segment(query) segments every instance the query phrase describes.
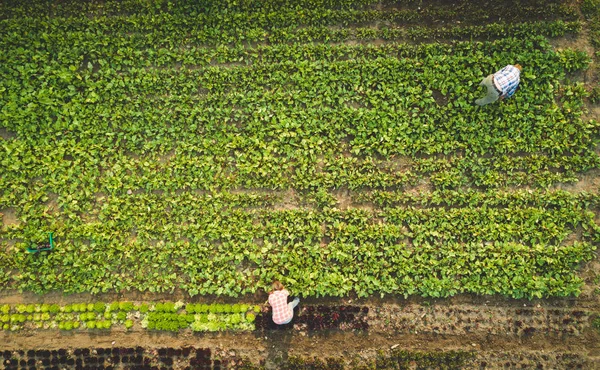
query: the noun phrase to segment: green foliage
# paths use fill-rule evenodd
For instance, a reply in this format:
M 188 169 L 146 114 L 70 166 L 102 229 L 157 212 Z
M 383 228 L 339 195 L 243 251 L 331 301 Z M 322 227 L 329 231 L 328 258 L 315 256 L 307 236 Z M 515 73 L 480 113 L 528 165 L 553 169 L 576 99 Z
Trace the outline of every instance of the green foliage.
M 119 310 L 127 312 L 133 310 L 133 303 L 131 302 L 120 302 L 119 305 Z
M 189 322 L 187 320 L 187 315 L 182 315 L 174 313 L 166 312 L 152 312 L 147 315 L 148 323 L 148 328 L 150 329 L 176 332 L 180 330 L 181 328 L 185 328 L 189 326 Z
M 83 321 L 89 321 L 96 320 L 97 316 L 96 313 L 92 312 L 86 312 L 88 313 L 84 313 L 80 314 L 80 320 Z
M 226 2 L 173 2 L 164 8 L 150 2 L 55 4 L 49 8 L 44 1 L 13 2 L 1 7 L 0 126 L 7 133 L 0 141 L 0 209 L 15 208 L 20 223 L 0 231 L 0 290 L 51 291 L 103 293 L 128 291 L 169 292 L 179 289 L 191 295 L 237 296 L 255 293 L 279 277 L 275 271 L 288 271 L 286 285 L 305 296 L 395 294 L 445 297 L 461 293 L 492 294 L 529 298 L 578 295 L 583 282 L 576 274 L 577 266 L 591 258 L 598 243 L 594 236 L 594 198 L 570 197 L 546 189 L 577 180 L 580 173 L 600 167 L 596 147 L 600 123 L 582 120 L 586 90 L 565 80 L 568 74 L 587 68 L 591 57 L 578 50 L 556 51 L 546 38 L 580 32 L 582 25 L 573 6 L 556 3 L 506 9 L 500 1 L 482 7 L 475 2 L 423 11 L 375 7 L 371 0 L 355 2 Z M 525 66 L 516 96 L 484 109 L 474 106 L 481 78 L 515 61 Z M 135 309 L 131 302 L 112 302 L 108 307 L 90 303 L 63 306 L 63 313 L 97 311 L 96 328 Z M 169 314 L 150 321 L 147 328 L 176 331 L 183 325 L 173 302 L 139 306 L 142 315 Z M 21 252 L 44 229 L 56 230 L 58 249 L 41 259 Z M 186 314 L 228 316 L 261 308 L 211 304 L 188 304 Z M 199 330 L 226 330 L 236 319 L 210 321 L 207 316 Z M 580 3 L 593 35 L 597 0 Z M 407 44 L 398 41 L 428 41 L 442 38 L 452 42 Z M 432 191 L 416 196 L 410 190 L 421 184 Z M 59 307 L 41 305 L 41 312 L 57 315 Z M 568 236 L 581 228 L 587 231 L 574 243 Z M 6 240 L 19 240 L 15 248 L 3 248 Z M 360 198 L 377 206 L 355 207 Z M 32 313 L 26 305 L 15 307 L 17 313 Z M 503 194 L 506 189 L 534 189 L 532 195 L 518 190 Z M 289 194 L 297 195 L 297 204 L 286 203 Z M 502 13 L 502 22 L 488 22 Z M 451 25 L 425 28 L 423 24 Z
M 102 320 L 100 321 L 96 321 L 96 328 L 99 329 L 110 329 L 112 324 L 111 323 L 110 321 L 106 320 Z
M 126 329 L 129 329 L 133 327 L 133 321 L 131 320 L 126 320 L 124 323 Z
M 589 19 L 600 18 L 600 0 L 583 0 L 581 4 L 581 11 L 584 15 L 585 17 Z
M 128 311 L 105 311 L 99 308 L 104 307 L 110 307 L 110 303 L 97 302 L 90 306 L 86 303 L 73 303 L 69 305 L 71 312 L 66 312 L 65 306 L 59 306 L 54 313 L 49 312 L 50 304 L 46 312 L 42 312 L 41 304 L 38 312 L 27 315 L 28 305 L 0 305 L 0 325 L 7 324 L 10 330 L 20 330 L 27 325 L 36 325 L 37 328 L 45 327 L 43 322 L 55 323 L 60 330 L 74 330 L 80 328 L 82 324 L 88 329 L 110 329 L 113 324 L 122 325 L 128 330 L 139 320 L 141 326 L 150 330 L 156 330 L 177 332 L 182 329 L 194 327 L 196 331 L 240 330 L 249 331 L 254 329 L 253 321 L 255 316 L 252 315 L 250 321 L 246 319 L 245 312 L 250 306 L 246 304 L 214 304 L 210 305 L 194 304 L 185 305 L 190 311 L 203 310 L 208 313 L 209 307 L 222 312 L 205 314 L 177 313 L 176 308 L 180 305 L 169 302 L 162 302 L 155 305 L 158 309 L 151 311 L 147 310 L 153 303 L 143 303 L 135 306 L 133 313 L 128 319 Z M 129 303 L 134 304 L 128 301 L 123 307 L 128 308 Z M 88 306 L 94 310 L 87 311 Z M 118 307 L 117 303 L 112 307 Z
M 596 317 L 592 322 L 592 326 L 599 330 L 600 332 L 600 317 Z
M 562 63 L 564 67 L 567 71 L 571 72 L 584 69 L 587 69 L 592 60 L 590 56 L 586 52 L 578 50 L 566 49 L 561 51 L 559 55 Z
M 27 315 L 27 305 L 8 306 L 2 306 L 3 311 L 11 312 L 12 307 L 16 313 L 19 309 L 25 313 L 4 314 L 0 316 L 0 322 L 9 324 L 16 330 L 20 330 L 25 323 L 47 321 L 56 322 L 58 327 L 62 330 L 71 330 L 78 329 L 83 323 L 87 329 L 110 329 L 113 323 L 117 323 L 129 329 L 133 326 L 136 320 L 140 320 L 142 326 L 150 330 L 156 330 L 177 332 L 182 329 L 191 328 L 196 331 L 242 330 L 246 331 L 254 329 L 254 315 L 245 313 L 250 306 L 246 304 L 213 304 L 209 305 L 195 304 L 189 304 L 185 306 L 191 311 L 203 310 L 212 312 L 208 314 L 177 313 L 176 305 L 171 302 L 163 302 L 155 304 L 155 310 L 151 311 L 146 309 L 152 304 L 143 303 L 136 307 L 139 314 L 134 314 L 131 319 L 128 319 L 127 311 L 103 311 L 98 308 L 111 306 L 101 302 L 91 305 L 99 310 L 86 311 L 81 308 L 88 308 L 88 304 L 82 303 L 75 303 L 68 305 L 72 311 L 67 313 L 64 306 L 59 308 L 58 313 L 52 314 L 48 312 Z M 140 311 L 146 306 L 145 312 Z
M 58 325 L 59 329 L 69 331 L 74 329 L 74 322 L 68 321 L 64 322 L 60 322 Z
M 598 86 L 594 86 L 591 91 L 589 95 L 589 98 L 592 103 L 596 104 L 600 103 L 600 87 Z
M 248 321 L 247 323 L 241 313 L 221 314 L 212 313 L 206 314 L 197 315 L 194 321 L 192 321 L 190 326 L 193 331 L 207 331 L 211 332 L 223 330 L 253 330 L 254 326 Z
M 189 314 L 193 314 L 196 313 L 196 305 L 194 304 L 187 304 L 185 307 L 185 311 Z

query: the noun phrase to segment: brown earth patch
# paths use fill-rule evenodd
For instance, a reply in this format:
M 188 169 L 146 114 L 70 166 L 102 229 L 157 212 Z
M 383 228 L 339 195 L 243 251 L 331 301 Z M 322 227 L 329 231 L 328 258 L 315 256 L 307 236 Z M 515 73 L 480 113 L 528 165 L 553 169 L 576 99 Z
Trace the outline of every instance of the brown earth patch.
M 380 164 L 380 168 L 387 169 L 393 171 L 406 171 L 410 169 L 414 165 L 414 161 L 412 158 L 404 156 L 394 156 L 388 161 L 382 161 Z
M 429 193 L 433 191 L 433 187 L 430 182 L 423 179 L 422 178 L 415 186 L 409 187 L 410 186 L 405 187 L 405 193 L 407 193 L 413 195 L 418 195 L 422 193 Z
M 580 297 L 586 299 L 592 299 L 600 300 L 600 263 L 599 259 L 598 252 L 596 252 L 596 259 L 586 264 L 582 269 L 578 275 L 584 280 L 585 284 L 582 288 L 582 292 Z
M 357 100 L 354 100 L 350 101 L 346 101 L 345 104 L 349 107 L 353 109 L 368 109 L 369 107 L 367 103 L 358 101 Z
M 351 195 L 349 190 L 345 188 L 344 188 L 332 191 L 332 195 L 336 198 L 337 202 L 337 207 L 342 210 L 345 210 L 350 209 L 353 203 Z
M 589 192 L 596 193 L 600 190 L 600 169 L 593 169 L 580 175 L 579 176 L 579 181 L 575 183 L 569 184 L 562 183 L 551 187 L 554 189 L 559 189 L 575 193 L 585 192 Z
M 581 240 L 583 233 L 583 227 L 579 226 L 561 242 L 560 245 L 564 246 L 569 245 L 573 245 L 573 243 L 577 241 L 581 241 Z
M 55 213 L 59 212 L 58 198 L 59 198 L 58 194 L 54 193 L 48 193 L 48 199 L 44 204 L 48 213 Z
M 272 207 L 276 210 L 293 210 L 299 208 L 299 201 L 297 192 L 291 188 L 281 194 L 281 200 Z
M 587 106 L 588 110 L 587 114 L 582 117 L 583 121 L 590 120 L 594 119 L 592 120 L 600 121 L 600 105 L 596 104 L 597 105 L 589 105 Z M 598 149 L 597 152 L 599 152 Z
M 2 221 L 3 229 L 6 229 L 12 226 L 14 226 L 18 227 L 21 223 L 17 215 L 17 210 L 13 208 L 3 208 L 5 209 L 0 209 L 0 214 Z
M 446 106 L 448 103 L 448 98 L 442 94 L 439 90 L 432 89 L 432 95 L 436 102 L 439 106 Z
M 171 159 L 175 157 L 175 150 L 172 150 L 167 153 L 163 155 L 159 156 L 158 161 L 159 163 L 164 164 L 168 163 Z
M 16 137 L 16 133 L 10 131 L 5 128 L 0 127 L 0 137 L 6 140 L 8 140 L 12 139 Z

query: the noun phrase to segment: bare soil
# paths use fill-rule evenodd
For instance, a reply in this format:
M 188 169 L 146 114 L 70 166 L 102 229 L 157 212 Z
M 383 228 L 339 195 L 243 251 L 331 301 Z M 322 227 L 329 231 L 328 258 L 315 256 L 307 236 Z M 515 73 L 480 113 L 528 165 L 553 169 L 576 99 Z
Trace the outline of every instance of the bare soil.
M 3 208 L 5 209 L 0 209 L 0 214 L 2 222 L 2 227 L 6 229 L 7 228 L 11 226 L 18 226 L 20 225 L 20 221 L 18 217 L 17 218 L 16 210 L 13 208 Z
M 539 300 L 517 300 L 498 297 L 484 297 L 461 295 L 447 299 L 436 299 L 392 297 L 363 299 L 315 298 L 303 299 L 302 304 L 337 305 L 359 305 L 369 307 L 367 331 L 324 330 L 310 331 L 298 324 L 286 331 L 258 331 L 250 333 L 229 332 L 196 334 L 187 329 L 179 333 L 151 332 L 136 326 L 128 332 L 119 328 L 106 332 L 63 332 L 56 330 L 26 330 L 0 333 L 0 350 L 79 348 L 133 346 L 149 348 L 190 346 L 234 353 L 238 357 L 247 358 L 257 364 L 262 362 L 266 368 L 277 368 L 291 357 L 312 358 L 342 358 L 349 364 L 367 363 L 374 360 L 380 351 L 388 351 L 392 348 L 414 351 L 428 352 L 462 350 L 474 351 L 476 362 L 486 364 L 485 368 L 501 368 L 505 360 L 519 366 L 544 364 L 544 368 L 564 368 L 563 359 L 567 358 L 587 369 L 600 364 L 600 330 L 593 327 L 593 319 L 600 316 L 600 299 L 594 295 L 578 298 Z M 178 300 L 190 301 L 183 293 L 173 294 L 137 294 L 92 296 L 88 294 L 64 295 L 57 293 L 40 296 L 31 294 L 3 293 L 0 297 L 0 303 L 67 303 L 121 300 L 147 301 Z M 236 300 L 259 304 L 264 302 L 264 295 L 257 294 Z M 211 302 L 211 297 L 201 297 L 202 301 Z
M 12 139 L 12 138 L 16 137 L 16 135 L 15 133 L 8 130 L 6 128 L 0 127 L 0 137 L 6 140 Z

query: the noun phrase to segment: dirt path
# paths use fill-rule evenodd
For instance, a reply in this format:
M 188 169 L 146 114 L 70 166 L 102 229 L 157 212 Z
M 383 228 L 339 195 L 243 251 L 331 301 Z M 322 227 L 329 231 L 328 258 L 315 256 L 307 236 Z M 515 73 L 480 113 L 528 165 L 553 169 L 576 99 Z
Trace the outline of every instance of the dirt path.
M 592 369 L 600 365 L 600 330 L 593 327 L 592 320 L 600 315 L 600 305 L 597 297 L 529 301 L 464 295 L 442 300 L 415 298 L 406 300 L 398 297 L 372 298 L 368 300 L 336 299 L 303 299 L 304 307 L 311 305 L 330 306 L 349 304 L 369 307 L 367 319 L 370 329 L 363 331 L 323 330 L 309 330 L 304 326 L 296 324 L 292 329 L 280 331 L 260 330 L 253 332 L 229 332 L 196 334 L 186 329 L 177 334 L 162 332 L 151 332 L 136 325 L 129 333 L 120 327 L 107 332 L 64 332 L 57 330 L 23 330 L 19 332 L 0 332 L 0 350 L 131 347 L 136 346 L 147 348 L 181 347 L 209 348 L 213 353 L 223 353 L 230 357 L 246 358 L 255 363 L 261 363 L 267 368 L 277 369 L 291 358 L 343 358 L 345 362 L 367 363 L 393 348 L 421 352 L 474 351 L 477 362 L 486 364 L 485 368 L 500 368 L 508 364 L 548 368 L 575 368 Z M 168 295 L 133 294 L 125 296 L 107 295 L 96 297 L 89 295 L 76 295 L 64 296 L 57 294 L 41 296 L 4 293 L 0 298 L 0 303 L 17 303 L 50 302 L 62 303 L 119 300 L 135 300 L 158 301 L 166 299 L 185 298 Z M 262 304 L 264 297 L 257 295 L 236 300 Z
M 547 308 L 575 308 L 586 309 L 600 312 L 600 294 L 590 293 L 577 297 L 572 297 L 528 300 L 524 299 L 515 299 L 499 296 L 482 296 L 463 294 L 448 298 L 433 298 L 411 297 L 406 299 L 401 296 L 393 296 L 389 295 L 382 298 L 377 296 L 361 299 L 353 297 L 338 298 L 334 297 L 312 298 L 301 298 L 305 304 L 344 304 L 367 305 L 375 307 L 387 304 L 395 304 L 399 305 L 416 304 L 427 306 L 434 305 L 464 305 L 462 304 L 514 308 L 541 305 Z M 151 293 L 131 292 L 93 295 L 88 293 L 71 294 L 67 295 L 60 292 L 56 292 L 44 294 L 35 294 L 30 292 L 0 291 L 0 304 L 39 303 L 52 303 L 65 304 L 85 302 L 140 301 L 150 302 L 167 301 L 178 301 L 200 303 L 211 302 L 228 303 L 236 303 L 243 302 L 251 304 L 263 304 L 267 297 L 266 293 L 259 293 L 233 298 L 212 296 L 208 295 L 191 297 L 183 291 L 176 291 L 172 293 Z
M 489 364 L 501 365 L 500 358 L 521 359 L 519 363 L 538 356 L 542 361 L 544 354 L 555 356 L 546 361 L 549 367 L 556 363 L 556 356 L 561 354 L 578 359 L 592 368 L 593 364 L 600 364 L 600 342 L 597 337 L 558 337 L 536 336 L 515 339 L 510 337 L 477 334 L 457 335 L 374 333 L 331 332 L 308 335 L 298 332 L 273 332 L 263 335 L 244 333 L 195 334 L 187 333 L 176 335 L 164 333 L 133 332 L 129 333 L 113 331 L 106 334 L 96 334 L 80 333 L 64 334 L 56 332 L 31 334 L 27 335 L 11 333 L 1 336 L 3 349 L 13 350 L 39 348 L 47 349 L 132 347 L 136 346 L 156 348 L 170 347 L 177 348 L 190 347 L 211 349 L 213 353 L 225 353 L 230 356 L 252 359 L 255 363 L 264 362 L 274 368 L 287 361 L 290 357 L 311 358 L 341 358 L 361 362 L 373 360 L 380 351 L 386 352 L 393 348 L 399 348 L 409 351 L 434 352 L 466 350 L 475 352 L 478 359 L 486 359 Z

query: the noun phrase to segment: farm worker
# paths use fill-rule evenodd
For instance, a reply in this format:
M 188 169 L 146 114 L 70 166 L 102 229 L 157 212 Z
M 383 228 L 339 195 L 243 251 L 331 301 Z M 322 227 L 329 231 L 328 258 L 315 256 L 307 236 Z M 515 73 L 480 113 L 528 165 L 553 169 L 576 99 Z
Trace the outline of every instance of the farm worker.
M 280 281 L 275 281 L 272 285 L 272 290 L 269 294 L 268 303 L 272 306 L 273 322 L 276 324 L 281 325 L 288 324 L 293 319 L 293 309 L 299 304 L 299 298 L 297 297 L 291 302 L 287 304 L 287 297 L 289 296 L 289 292 Z
M 522 68 L 519 64 L 508 65 L 497 72 L 484 78 L 479 84 L 485 86 L 487 90 L 487 94 L 484 98 L 475 100 L 475 103 L 480 106 L 495 102 L 499 99 L 509 98 L 513 96 L 520 82 L 520 72 Z

